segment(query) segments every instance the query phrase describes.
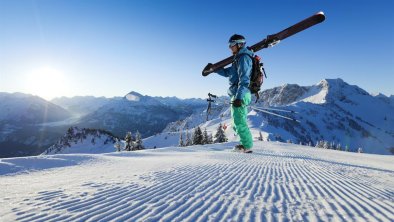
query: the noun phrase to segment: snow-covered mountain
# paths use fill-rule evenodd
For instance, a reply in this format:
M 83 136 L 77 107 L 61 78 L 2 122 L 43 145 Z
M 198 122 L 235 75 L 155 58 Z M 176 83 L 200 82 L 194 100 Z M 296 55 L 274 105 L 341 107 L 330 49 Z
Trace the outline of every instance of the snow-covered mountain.
M 249 124 L 256 139 L 261 131 L 265 140 L 293 141 L 293 143 L 314 144 L 321 140 L 341 145 L 343 150 L 346 146 L 354 151 L 361 147 L 364 152 L 384 154 L 390 154 L 394 146 L 394 108 L 391 101 L 393 97 L 373 96 L 357 86 L 347 84 L 341 79 L 326 79 L 313 86 L 300 86 L 293 84 L 288 84 L 261 92 L 259 104 L 253 104 L 248 115 Z M 206 128 L 213 135 L 219 123 L 232 126 L 228 105 L 227 109 L 221 106 L 220 113 L 212 114 L 213 119 L 207 122 L 203 121 L 205 113 L 195 114 L 183 120 L 168 125 L 163 135 L 170 132 L 186 131 L 187 126 L 190 130 L 198 125 L 202 128 Z M 259 111 L 252 107 L 271 109 L 267 111 L 297 119 L 299 122 L 292 121 Z M 154 143 L 158 148 L 160 143 L 158 137 L 163 138 L 162 133 L 146 139 L 146 143 Z M 167 146 L 177 144 L 168 144 L 168 137 L 175 137 L 170 141 L 175 141 L 179 134 L 172 133 L 166 136 L 167 140 L 162 142 Z M 236 140 L 232 127 L 227 127 L 226 133 L 230 139 Z M 294 112 L 277 112 L 271 108 Z
M 157 97 L 143 96 L 140 94 L 132 91 L 123 97 L 107 98 L 102 97 L 98 98 L 94 97 L 77 97 L 69 98 L 63 97 L 52 100 L 54 103 L 46 101 L 38 97 L 20 93 L 8 94 L 10 93 L 0 93 L 0 157 L 8 157 L 32 155 L 38 155 L 55 143 L 71 126 L 78 126 L 82 128 L 93 128 L 110 130 L 114 133 L 123 138 L 128 130 L 134 133 L 138 130 L 144 136 L 151 135 L 162 131 L 169 122 L 184 118 L 193 113 L 202 110 L 206 105 L 204 100 L 200 99 L 179 99 L 175 97 Z
M 389 154 L 394 151 L 394 96 L 388 97 L 382 94 L 371 95 L 357 86 L 350 85 L 340 79 L 326 79 L 313 86 L 300 86 L 293 84 L 288 84 L 260 92 L 260 103 L 251 106 L 267 109 L 271 112 L 297 119 L 299 122 L 291 121 L 251 108 L 248 117 L 254 138 L 259 137 L 260 131 L 265 140 L 291 141 L 295 143 L 311 144 L 315 145 L 319 140 L 325 140 L 331 143 L 340 144 L 343 150 L 346 146 L 353 151 L 361 147 L 364 152 L 384 154 Z M 77 121 L 62 121 L 48 124 L 37 124 L 20 126 L 2 122 L 0 139 L 4 142 L 0 145 L 1 153 L 8 153 L 0 156 L 14 156 L 38 154 L 57 141 L 71 125 L 76 125 L 85 128 L 105 129 L 122 138 L 130 131 L 134 133 L 138 130 L 142 135 L 147 148 L 178 145 L 180 131 L 185 137 L 187 132 L 192 133 L 194 127 L 199 126 L 203 129 L 207 129 L 208 133 L 214 135 L 221 122 L 226 128 L 226 133 L 231 142 L 238 139 L 233 130 L 227 97 L 220 97 L 212 106 L 208 122 L 206 110 L 207 102 L 201 99 L 188 99 L 184 100 L 173 97 L 156 97 L 144 96 L 136 92 L 131 92 L 124 96 L 109 99 L 98 109 Z M 52 104 L 47 107 L 58 107 L 53 112 L 59 109 L 67 113 L 64 109 Z M 271 108 L 285 110 L 294 112 L 279 112 Z M 49 120 L 58 120 L 51 115 Z M 32 107 L 45 107 L 42 105 L 35 105 Z
M 63 154 L 1 159 L 0 164 L 0 221 L 150 221 L 384 221 L 393 221 L 394 215 L 393 193 L 394 181 L 394 156 L 352 153 L 320 149 L 284 143 L 259 141 L 255 145 L 254 152 L 250 154 L 230 152 L 235 143 L 216 144 L 188 147 L 171 147 L 133 152 L 114 152 L 102 154 Z
M 267 99 L 267 103 L 261 103 L 260 106 L 270 106 L 283 108 L 297 112 L 299 113 L 293 116 L 302 121 L 299 123 L 281 120 L 261 113 L 256 113 L 256 115 L 264 117 L 264 121 L 259 122 L 255 122 L 254 126 L 266 132 L 274 132 L 279 130 L 278 134 L 283 134 L 282 138 L 305 143 L 310 141 L 314 143 L 319 140 L 326 140 L 342 144 L 342 147 L 346 145 L 354 149 L 362 147 L 365 152 L 385 154 L 390 154 L 389 150 L 394 146 L 394 108 L 391 104 L 373 96 L 357 86 L 350 85 L 341 79 L 330 79 L 323 80 L 316 85 L 308 87 L 302 87 L 303 91 L 298 89 L 302 88 L 297 86 L 290 87 L 287 85 L 277 88 L 280 93 L 271 94 L 266 92 L 262 92 L 262 97 Z M 289 97 L 295 98 L 284 103 L 283 101 Z
M 61 107 L 36 96 L 20 93 L 0 93 L 0 157 L 24 156 L 29 155 L 36 155 L 40 153 L 54 142 L 61 135 L 61 131 L 66 130 L 61 127 L 53 128 L 46 125 L 49 123 L 65 121 L 71 117 L 71 113 Z
M 114 145 L 116 137 L 109 132 L 104 130 L 90 129 L 80 129 L 77 127 L 72 127 L 68 129 L 66 134 L 60 138 L 57 142 L 42 153 L 42 155 L 55 154 L 80 153 L 105 153 L 114 151 Z
M 180 99 L 176 97 L 152 97 L 155 99 L 166 105 L 173 107 L 186 108 L 186 109 L 195 108 L 195 107 L 199 108 L 202 106 L 200 105 L 205 106 L 206 104 L 206 100 L 196 98 L 184 99 Z
M 187 100 L 182 102 L 179 100 L 173 99 L 167 100 L 162 98 L 158 99 L 154 97 L 144 96 L 136 92 L 131 92 L 121 98 L 116 98 L 111 100 L 99 109 L 92 113 L 87 115 L 81 119 L 78 125 L 82 127 L 97 128 L 102 128 L 111 131 L 116 135 L 122 137 L 129 131 L 134 132 L 139 131 L 143 137 L 149 136 L 162 131 L 168 123 L 185 118 L 193 113 L 197 109 L 205 107 L 205 103 L 200 100 Z
M 389 97 L 383 94 L 380 93 L 376 95 L 373 95 L 374 97 L 379 99 L 392 106 L 393 108 L 394 106 L 394 95 L 392 95 Z
M 75 115 L 82 116 L 91 113 L 95 111 L 104 105 L 109 102 L 109 98 L 102 97 L 84 96 L 76 96 L 71 98 L 67 97 L 63 97 L 52 99 L 51 102 L 60 106 L 67 110 Z
M 50 122 L 61 121 L 71 117 L 70 113 L 61 107 L 45 100 L 37 96 L 27 94 L 19 93 L 0 93 L 0 123 L 13 124 L 34 124 Z

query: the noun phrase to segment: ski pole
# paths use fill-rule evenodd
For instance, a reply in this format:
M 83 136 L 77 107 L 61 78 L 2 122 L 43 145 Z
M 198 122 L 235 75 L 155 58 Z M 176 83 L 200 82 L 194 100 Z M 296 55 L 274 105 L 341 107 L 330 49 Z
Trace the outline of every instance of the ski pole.
M 257 107 L 255 107 L 261 109 L 274 111 L 283 112 L 298 114 L 298 112 L 291 110 L 286 110 L 274 108 Z
M 263 112 L 267 114 L 273 115 L 279 117 L 290 120 L 300 123 L 300 121 L 294 118 L 291 118 L 286 116 L 280 115 L 276 113 L 275 113 L 262 109 L 251 106 L 251 108 L 258 111 Z

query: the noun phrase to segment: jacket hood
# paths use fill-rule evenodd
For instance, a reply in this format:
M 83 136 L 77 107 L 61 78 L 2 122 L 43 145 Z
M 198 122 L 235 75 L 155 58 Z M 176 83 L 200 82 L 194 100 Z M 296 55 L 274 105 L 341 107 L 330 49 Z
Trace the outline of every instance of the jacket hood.
M 237 57 L 242 54 L 247 54 L 253 57 L 253 52 L 247 48 L 245 47 L 244 47 L 239 50 L 239 51 L 235 56 Z

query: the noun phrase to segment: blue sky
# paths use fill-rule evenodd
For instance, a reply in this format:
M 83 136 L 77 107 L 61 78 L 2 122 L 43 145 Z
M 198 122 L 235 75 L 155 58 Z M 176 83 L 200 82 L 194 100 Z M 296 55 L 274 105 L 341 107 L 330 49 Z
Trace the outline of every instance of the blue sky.
M 264 58 L 268 78 L 263 85 L 265 89 L 288 83 L 303 85 L 312 85 L 325 78 L 341 78 L 350 84 L 357 85 L 372 93 L 382 92 L 387 95 L 394 94 L 394 16 L 392 12 L 394 2 L 389 0 L 367 1 L 321 1 L 317 0 L 243 1 L 178 1 L 150 0 L 144 1 L 94 0 L 0 0 L 0 91 L 31 93 L 49 99 L 60 96 L 90 95 L 111 97 L 126 95 L 130 90 L 153 96 L 176 96 L 182 98 L 198 97 L 205 98 L 208 92 L 221 95 L 226 94 L 228 84 L 226 79 L 213 74 L 207 77 L 201 77 L 201 70 L 209 62 L 216 62 L 230 55 L 227 43 L 228 37 L 235 33 L 243 34 L 251 45 L 271 34 L 278 32 L 319 11 L 324 11 L 327 17 L 325 22 L 285 40 L 275 47 L 256 53 Z

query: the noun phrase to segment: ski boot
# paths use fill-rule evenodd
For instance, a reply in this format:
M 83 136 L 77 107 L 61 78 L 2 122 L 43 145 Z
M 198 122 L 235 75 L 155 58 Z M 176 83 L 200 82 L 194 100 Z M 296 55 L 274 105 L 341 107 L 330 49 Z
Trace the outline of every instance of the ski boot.
M 240 145 L 236 145 L 233 149 L 234 152 L 239 152 L 248 153 L 252 153 L 252 150 L 248 149 L 245 149 L 243 145 L 239 144 Z

